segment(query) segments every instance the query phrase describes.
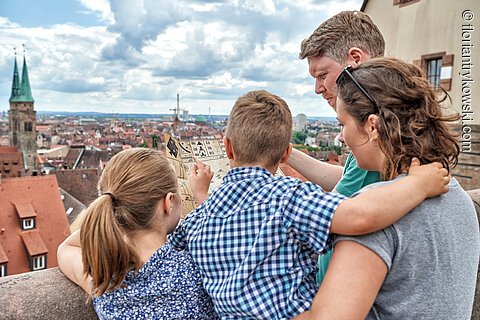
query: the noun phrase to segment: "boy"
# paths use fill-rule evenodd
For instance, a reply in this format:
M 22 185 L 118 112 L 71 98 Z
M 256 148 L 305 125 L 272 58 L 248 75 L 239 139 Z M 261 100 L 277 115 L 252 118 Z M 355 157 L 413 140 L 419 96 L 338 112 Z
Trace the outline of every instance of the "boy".
M 212 298 L 217 312 L 222 319 L 289 319 L 308 309 L 318 288 L 315 282 L 316 264 L 315 255 L 330 247 L 330 233 L 349 234 L 362 234 L 378 230 L 396 221 L 426 198 L 447 191 L 445 185 L 448 181 L 447 171 L 438 163 L 421 167 L 413 163 L 407 178 L 390 185 L 363 193 L 351 200 L 335 193 L 325 193 L 319 186 L 289 177 L 273 177 L 280 162 L 286 162 L 291 151 L 290 141 L 292 124 L 291 112 L 284 100 L 265 91 L 252 91 L 239 98 L 231 111 L 224 141 L 231 168 L 218 188 L 195 210 L 184 219 L 170 238 L 174 247 L 190 251 L 202 274 L 204 287 Z M 198 162 L 191 175 L 191 185 L 197 199 L 204 200 L 210 175 L 208 167 Z

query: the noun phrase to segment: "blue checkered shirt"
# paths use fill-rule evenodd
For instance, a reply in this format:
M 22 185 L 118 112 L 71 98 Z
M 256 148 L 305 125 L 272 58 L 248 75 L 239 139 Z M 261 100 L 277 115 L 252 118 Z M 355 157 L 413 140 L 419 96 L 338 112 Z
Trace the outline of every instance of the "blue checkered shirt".
M 189 250 L 203 277 L 203 285 L 213 300 L 215 309 L 222 319 L 290 319 L 309 308 L 318 288 L 315 281 L 315 275 L 318 270 L 315 255 L 331 247 L 329 230 L 335 210 L 346 197 L 333 193 L 325 193 L 319 186 L 289 177 L 275 177 L 265 169 L 258 167 L 238 167 L 230 170 L 221 184 L 204 203 L 186 217 L 171 236 L 170 241 L 177 248 Z

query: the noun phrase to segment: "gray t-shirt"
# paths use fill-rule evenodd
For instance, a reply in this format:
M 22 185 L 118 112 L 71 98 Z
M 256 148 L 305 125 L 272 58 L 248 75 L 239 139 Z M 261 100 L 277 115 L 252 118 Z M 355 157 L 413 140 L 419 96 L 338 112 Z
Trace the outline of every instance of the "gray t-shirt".
M 386 264 L 388 271 L 384 282 L 366 319 L 470 319 L 473 305 L 480 251 L 480 241 L 478 220 L 472 200 L 455 179 L 451 179 L 448 193 L 425 201 L 393 225 L 377 232 L 358 237 L 337 236 L 335 243 L 345 240 L 354 241 L 374 251 Z M 382 182 L 366 187 L 362 191 L 385 184 L 390 182 Z

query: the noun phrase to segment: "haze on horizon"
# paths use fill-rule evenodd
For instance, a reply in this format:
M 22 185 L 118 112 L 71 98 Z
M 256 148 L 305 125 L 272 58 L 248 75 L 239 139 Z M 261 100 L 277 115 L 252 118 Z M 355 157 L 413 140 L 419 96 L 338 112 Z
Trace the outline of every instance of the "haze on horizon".
M 170 109 L 176 107 L 176 94 L 180 93 L 180 108 L 188 110 L 192 114 L 228 114 L 237 97 L 251 90 L 264 89 L 279 95 L 287 101 L 294 115 L 302 113 L 312 116 L 334 116 L 333 110 L 314 91 L 314 81 L 308 73 L 306 61 L 298 58 L 301 42 L 325 19 L 343 10 L 360 10 L 362 0 L 308 0 L 304 1 L 282 0 L 180 0 L 176 1 L 128 0 L 17 0 L 0 4 L 0 111 L 8 110 L 13 71 L 14 47 L 17 48 L 17 61 L 21 69 L 23 57 L 22 43 L 26 48 L 26 58 L 36 111 L 94 111 L 106 113 L 171 113 Z

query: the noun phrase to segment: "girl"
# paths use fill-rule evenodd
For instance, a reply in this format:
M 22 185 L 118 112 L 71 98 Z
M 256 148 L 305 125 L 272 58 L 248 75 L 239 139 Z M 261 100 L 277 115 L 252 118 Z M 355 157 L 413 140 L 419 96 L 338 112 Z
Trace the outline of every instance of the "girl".
M 98 186 L 100 196 L 87 208 L 80 230 L 73 233 L 58 247 L 58 258 L 59 266 L 63 273 L 87 292 L 100 319 L 148 318 L 153 319 L 216 319 L 212 303 L 202 286 L 201 276 L 188 252 L 176 252 L 167 241 L 167 235 L 174 230 L 179 220 L 181 211 L 181 199 L 178 188 L 176 175 L 167 160 L 160 152 L 144 148 L 137 148 L 120 152 L 109 161 L 102 174 Z

